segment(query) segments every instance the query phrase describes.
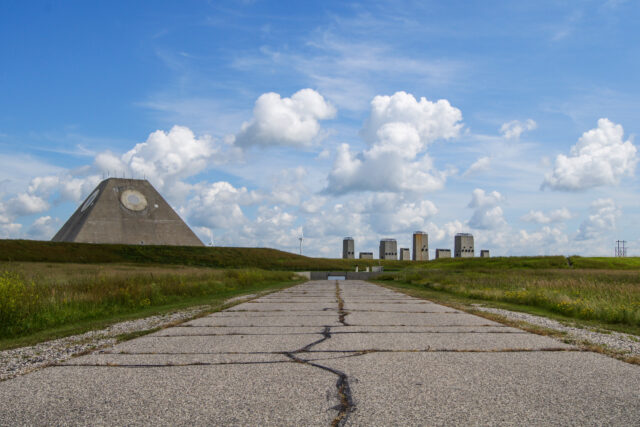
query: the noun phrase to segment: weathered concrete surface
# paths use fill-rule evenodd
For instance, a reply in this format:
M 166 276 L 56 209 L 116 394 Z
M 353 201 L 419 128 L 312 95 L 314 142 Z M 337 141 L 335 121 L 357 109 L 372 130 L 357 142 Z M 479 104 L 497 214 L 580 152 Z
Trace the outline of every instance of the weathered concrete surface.
M 595 353 L 562 352 L 513 352 L 479 353 L 397 353 L 369 354 L 357 357 L 323 360 L 322 364 L 348 373 L 355 407 L 348 420 L 349 425 L 609 425 L 623 426 L 640 425 L 639 368 Z
M 308 283 L 118 345 L 106 351 L 69 360 L 63 364 L 0 383 L 0 425 L 332 425 L 507 425 L 640 425 L 640 368 L 598 354 L 581 352 L 566 344 L 359 281 L 317 281 Z

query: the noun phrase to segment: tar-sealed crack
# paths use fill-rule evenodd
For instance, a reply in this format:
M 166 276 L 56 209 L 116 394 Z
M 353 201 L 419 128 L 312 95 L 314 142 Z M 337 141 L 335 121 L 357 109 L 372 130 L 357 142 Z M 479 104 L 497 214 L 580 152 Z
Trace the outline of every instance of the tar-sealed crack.
M 350 326 L 346 323 L 345 319 L 348 314 L 350 314 L 348 312 L 344 310 L 344 301 L 342 298 L 339 283 L 337 280 L 335 283 L 336 293 L 336 297 L 338 304 L 339 322 L 344 326 Z
M 337 407 L 338 413 L 331 423 L 332 427 L 342 426 L 346 423 L 349 413 L 352 412 L 355 406 L 352 398 L 348 375 L 343 372 L 323 365 L 299 358 L 297 355 L 301 353 L 310 352 L 313 347 L 331 338 L 331 328 L 327 325 L 323 332 L 323 338 L 311 343 L 304 347 L 293 352 L 283 353 L 288 357 L 295 362 L 315 367 L 330 372 L 338 377 L 336 384 L 337 392 L 340 404 Z M 338 282 L 336 280 L 336 297 L 338 301 L 339 309 L 339 318 L 342 325 L 348 326 L 344 319 L 347 314 L 344 310 L 344 302 L 342 299 Z

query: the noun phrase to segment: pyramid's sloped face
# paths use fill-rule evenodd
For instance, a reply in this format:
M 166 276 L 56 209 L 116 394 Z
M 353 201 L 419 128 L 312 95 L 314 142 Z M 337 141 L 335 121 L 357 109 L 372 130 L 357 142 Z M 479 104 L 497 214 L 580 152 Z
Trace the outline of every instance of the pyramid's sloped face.
M 53 241 L 96 243 L 163 245 L 204 246 L 197 237 L 147 180 L 138 180 L 110 178 L 100 183 L 54 237 Z

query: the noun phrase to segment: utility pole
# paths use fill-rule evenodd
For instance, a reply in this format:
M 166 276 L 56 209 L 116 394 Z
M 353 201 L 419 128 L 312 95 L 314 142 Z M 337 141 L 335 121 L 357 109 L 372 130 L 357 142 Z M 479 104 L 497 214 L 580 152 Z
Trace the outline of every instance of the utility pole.
M 627 251 L 626 245 L 626 241 L 624 240 L 617 240 L 616 243 L 615 252 L 615 256 L 618 257 L 626 257 Z

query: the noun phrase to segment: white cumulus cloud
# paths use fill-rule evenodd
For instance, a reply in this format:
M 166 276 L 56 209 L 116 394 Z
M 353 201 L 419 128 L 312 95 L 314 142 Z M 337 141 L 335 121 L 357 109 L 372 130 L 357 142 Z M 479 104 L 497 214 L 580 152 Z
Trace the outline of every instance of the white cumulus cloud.
M 216 162 L 215 155 L 223 155 L 213 139 L 206 135 L 197 139 L 189 128 L 181 126 L 175 126 L 168 132 L 158 130 L 150 134 L 145 142 L 137 144 L 129 151 L 119 156 L 106 152 L 98 154 L 95 159 L 95 164 L 99 171 L 104 172 L 109 171 L 117 175 L 123 171 L 126 175 L 138 178 L 146 177 L 157 187 L 162 190 L 179 180 L 198 174 L 211 164 Z
M 499 204 L 504 201 L 504 197 L 499 192 L 495 191 L 488 193 L 481 189 L 475 189 L 472 193 L 472 199 L 468 207 L 475 209 L 468 224 L 473 228 L 478 229 L 488 229 L 486 230 L 496 229 L 505 226 L 506 222 L 503 215 L 503 211 Z
M 518 120 L 514 120 L 503 124 L 500 129 L 500 133 L 507 139 L 519 139 L 519 138 L 523 132 L 533 130 L 537 128 L 537 124 L 533 119 L 528 119 L 523 122 Z
M 241 206 L 253 205 L 259 202 L 261 198 L 255 191 L 248 191 L 245 187 L 237 188 L 227 182 L 221 181 L 209 184 L 198 185 L 194 195 L 180 210 L 181 215 L 189 219 L 189 222 L 195 226 L 206 227 L 213 229 L 227 229 L 244 225 L 247 221 Z
M 525 215 L 520 218 L 524 221 L 540 224 L 548 224 L 552 223 L 565 221 L 572 218 L 571 212 L 566 208 L 560 208 L 547 213 L 541 211 L 531 210 Z
M 599 237 L 605 232 L 615 230 L 617 220 L 621 215 L 621 211 L 612 199 L 608 198 L 602 198 L 592 202 L 589 209 L 590 213 L 588 217 L 581 223 L 575 240 L 591 240 Z
M 489 170 L 491 161 L 490 162 L 490 158 L 485 156 L 478 159 L 464 172 L 463 176 L 465 177 L 472 176 L 479 173 Z
M 27 235 L 31 238 L 41 240 L 50 240 L 54 235 L 60 226 L 60 222 L 56 219 L 49 216 L 44 216 L 36 219 L 32 224 L 27 231 Z
M 340 194 L 356 191 L 432 191 L 442 188 L 450 171 L 437 171 L 433 166 L 431 158 L 424 152 L 429 144 L 438 139 L 448 139 L 458 136 L 461 128 L 462 113 L 446 100 L 432 102 L 423 97 L 418 100 L 412 95 L 404 92 L 398 92 L 391 96 L 376 96 L 371 103 L 371 112 L 361 132 L 361 136 L 369 144 L 369 148 L 360 153 L 353 153 L 348 144 L 343 144 L 338 148 L 333 166 L 328 178 L 327 192 Z
M 378 95 L 371 101 L 371 112 L 361 132 L 362 138 L 379 151 L 398 151 L 410 158 L 414 158 L 428 144 L 438 139 L 449 139 L 458 136 L 462 127 L 462 114 L 460 110 L 452 106 L 447 100 L 443 99 L 433 102 L 422 97 L 418 100 L 411 94 L 401 91 L 391 96 Z
M 26 193 L 21 193 L 8 200 L 5 205 L 5 212 L 9 215 L 15 217 L 34 214 L 43 212 L 49 209 L 50 206 L 48 202 L 39 196 Z
M 557 156 L 553 171 L 545 177 L 542 188 L 550 188 L 554 190 L 575 191 L 606 185 L 617 185 L 622 177 L 626 175 L 633 175 L 637 161 L 636 154 L 637 150 L 630 140 L 623 141 L 624 132 L 622 126 L 604 118 L 598 121 L 598 127 L 584 133 L 580 138 L 577 144 L 572 147 L 569 156 L 562 154 Z
M 236 135 L 235 144 L 240 147 L 257 146 L 309 146 L 319 134 L 321 129 L 319 121 L 334 118 L 337 110 L 317 92 L 311 89 L 302 89 L 289 98 L 282 98 L 278 93 L 265 93 L 258 98 L 254 106 L 253 117 L 250 121 L 243 124 L 240 132 Z

